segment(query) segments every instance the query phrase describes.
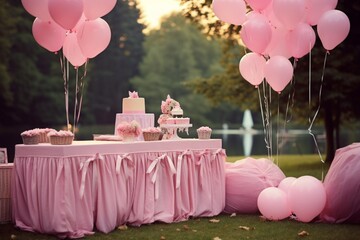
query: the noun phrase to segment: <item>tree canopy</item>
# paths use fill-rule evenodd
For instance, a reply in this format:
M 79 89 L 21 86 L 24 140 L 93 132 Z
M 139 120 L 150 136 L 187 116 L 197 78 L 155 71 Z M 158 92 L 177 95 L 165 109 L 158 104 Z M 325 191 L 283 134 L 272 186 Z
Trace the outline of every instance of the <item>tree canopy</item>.
M 138 22 L 140 15 L 140 11 L 135 0 L 118 1 L 114 9 L 108 14 L 104 18 L 109 24 L 111 28 L 112 34 L 111 42 L 105 51 L 98 56 L 92 61 L 89 72 L 88 101 L 87 105 L 91 114 L 95 119 L 96 123 L 100 124 L 109 123 L 113 123 L 115 118 L 116 113 L 121 112 L 121 99 L 128 96 L 127 92 L 130 88 L 129 79 L 138 74 L 138 66 L 143 54 L 142 44 L 144 40 L 144 36 L 143 32 L 144 26 Z
M 295 81 L 283 91 L 280 102 L 286 102 L 281 106 L 285 109 L 289 94 L 294 97 L 292 110 L 293 114 L 293 120 L 306 120 L 316 112 L 316 108 L 321 104 L 320 113 L 317 120 L 324 121 L 327 139 L 327 159 L 331 161 L 337 148 L 342 146 L 339 140 L 340 130 L 340 124 L 360 118 L 360 109 L 357 105 L 357 95 L 359 91 L 359 62 L 360 48 L 357 42 L 360 32 L 356 25 L 359 21 L 359 3 L 355 1 L 339 1 L 337 8 L 347 13 L 352 25 L 349 35 L 345 41 L 332 51 L 331 51 L 326 64 L 321 102 L 319 102 L 319 91 L 324 61 L 325 52 L 319 40 L 312 51 L 311 66 L 312 92 L 311 101 L 309 110 L 309 60 L 308 55 L 300 59 L 295 70 Z M 240 76 L 238 68 L 238 63 L 243 54 L 241 50 L 236 54 L 231 53 L 240 47 L 235 39 L 240 38 L 239 33 L 241 26 L 225 24 L 218 20 L 214 20 L 214 15 L 211 9 L 211 0 L 196 1 L 180 0 L 184 6 L 184 14 L 193 21 L 202 24 L 202 30 L 213 36 L 228 39 L 228 47 L 224 49 L 223 63 L 226 71 L 221 74 L 215 75 L 210 78 L 193 79 L 190 84 L 195 87 L 196 91 L 203 94 L 214 101 L 226 100 L 242 107 L 246 104 L 247 106 L 258 107 L 256 97 L 257 91 Z M 220 86 L 222 90 L 220 94 L 217 90 Z
M 208 38 L 201 33 L 196 26 L 187 20 L 181 14 L 174 14 L 162 20 L 161 29 L 151 31 L 144 42 L 144 48 L 145 54 L 143 59 L 140 64 L 140 75 L 132 79 L 131 82 L 139 92 L 141 96 L 146 98 L 147 111 L 160 114 L 160 105 L 162 100 L 166 99 L 167 93 L 180 102 L 184 111 L 185 115 L 190 116 L 194 123 L 209 124 L 208 114 L 211 109 L 204 97 L 195 94 L 184 85 L 186 80 L 202 77 L 209 77 L 215 74 L 223 71 L 219 64 L 219 60 L 221 55 L 220 43 Z

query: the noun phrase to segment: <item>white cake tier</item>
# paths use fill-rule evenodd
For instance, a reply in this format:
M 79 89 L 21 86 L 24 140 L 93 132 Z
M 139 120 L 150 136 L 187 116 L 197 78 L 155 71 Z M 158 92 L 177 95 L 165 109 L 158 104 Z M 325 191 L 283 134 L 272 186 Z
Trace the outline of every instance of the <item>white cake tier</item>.
M 122 103 L 122 112 L 126 114 L 134 114 L 132 113 L 141 114 L 145 114 L 145 99 L 143 98 L 123 98 Z

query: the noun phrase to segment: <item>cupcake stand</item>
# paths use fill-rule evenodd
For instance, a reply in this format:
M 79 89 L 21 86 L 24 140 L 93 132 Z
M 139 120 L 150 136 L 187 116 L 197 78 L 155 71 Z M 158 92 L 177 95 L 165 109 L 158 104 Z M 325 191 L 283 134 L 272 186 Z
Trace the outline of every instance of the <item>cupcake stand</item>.
M 168 131 L 166 132 L 170 134 L 170 138 L 166 140 L 177 140 L 181 139 L 178 135 L 178 131 L 186 131 L 187 135 L 188 134 L 188 130 L 191 126 L 192 128 L 192 124 L 162 124 L 161 123 L 160 128 L 165 129 Z

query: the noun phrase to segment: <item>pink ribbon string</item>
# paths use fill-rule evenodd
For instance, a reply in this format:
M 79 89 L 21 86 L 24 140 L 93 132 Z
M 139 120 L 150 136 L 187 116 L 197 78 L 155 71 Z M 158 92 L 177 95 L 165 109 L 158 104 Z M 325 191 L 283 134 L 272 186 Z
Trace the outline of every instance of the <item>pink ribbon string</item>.
M 104 160 L 104 157 L 98 153 L 97 152 L 94 156 L 89 158 L 85 161 L 80 163 L 80 169 L 79 169 L 82 173 L 81 183 L 79 192 L 80 196 L 80 199 L 82 199 L 84 195 L 85 187 L 85 183 L 86 177 L 90 163 L 95 163 L 97 159 L 98 160 Z
M 121 166 L 122 166 L 124 161 L 127 161 L 128 166 L 133 167 L 134 165 L 134 163 L 132 157 L 131 158 L 130 154 L 121 154 L 123 155 L 118 155 L 116 161 L 116 173 L 118 176 L 121 172 Z M 123 168 L 126 176 L 128 178 L 130 177 L 130 173 L 129 169 L 124 166 Z
M 199 179 L 200 185 L 202 188 L 202 180 L 204 176 L 204 170 L 205 170 L 203 162 L 206 160 L 206 155 L 210 154 L 209 153 L 209 149 L 208 151 L 207 149 L 202 151 L 198 154 L 199 159 L 196 163 L 196 165 L 198 165 L 200 169 L 200 177 Z
M 226 157 L 226 153 L 224 149 L 220 148 L 216 150 L 212 153 L 212 157 L 211 162 L 212 162 L 218 158 L 219 156 L 224 157 Z
M 178 189 L 180 187 L 181 179 L 181 175 L 182 161 L 184 158 L 185 157 L 191 156 L 191 151 L 189 150 L 185 150 L 185 151 L 181 153 L 178 157 L 178 162 L 176 172 L 176 188 Z
M 165 154 L 164 154 L 159 157 L 158 157 L 154 160 L 152 162 L 147 170 L 146 174 L 151 174 L 149 173 L 153 172 L 153 174 L 151 178 L 151 181 L 154 185 L 155 183 L 155 199 L 157 200 L 159 197 L 159 181 L 157 181 L 157 177 L 159 169 L 163 160 L 167 160 L 168 164 L 169 164 L 170 170 L 172 174 L 176 174 L 176 170 L 172 160 L 170 157 Z

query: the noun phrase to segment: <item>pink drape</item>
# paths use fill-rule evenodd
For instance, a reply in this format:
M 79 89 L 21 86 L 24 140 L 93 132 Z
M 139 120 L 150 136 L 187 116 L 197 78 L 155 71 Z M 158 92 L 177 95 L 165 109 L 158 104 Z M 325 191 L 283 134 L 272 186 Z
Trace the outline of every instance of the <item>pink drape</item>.
M 325 178 L 324 183 L 327 199 L 325 207 L 323 211 L 320 215 L 321 220 L 332 223 L 340 223 L 344 222 L 355 223 L 360 223 L 360 143 L 355 143 L 337 150 L 335 157 Z
M 25 230 L 57 235 L 61 238 L 78 238 L 88 234 L 92 234 L 95 226 L 100 232 L 108 233 L 120 225 L 129 224 L 137 226 L 157 221 L 168 222 L 184 221 L 190 217 L 213 216 L 221 213 L 225 205 L 225 182 L 224 163 L 227 157 L 221 146 L 221 141 L 203 140 L 193 140 L 191 141 L 175 141 L 164 143 L 166 148 L 171 150 L 166 152 L 162 142 L 158 142 L 159 146 L 157 151 L 156 144 L 144 142 L 140 143 L 108 143 L 90 142 L 68 147 L 63 146 L 61 152 L 58 146 L 43 145 L 33 146 L 16 145 L 13 184 L 13 214 L 16 225 Z M 103 151 L 115 148 L 117 153 L 107 153 Z M 68 156 L 67 152 L 76 153 L 80 154 Z M 149 144 L 153 147 L 153 151 L 148 151 Z M 139 151 L 135 151 L 134 144 Z M 48 156 L 43 155 L 48 151 Z

